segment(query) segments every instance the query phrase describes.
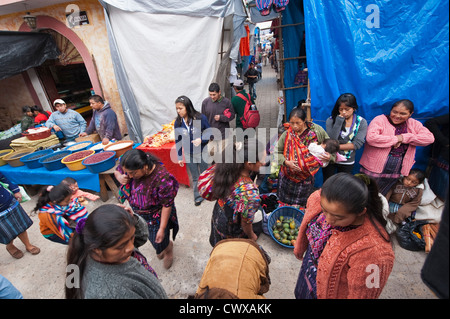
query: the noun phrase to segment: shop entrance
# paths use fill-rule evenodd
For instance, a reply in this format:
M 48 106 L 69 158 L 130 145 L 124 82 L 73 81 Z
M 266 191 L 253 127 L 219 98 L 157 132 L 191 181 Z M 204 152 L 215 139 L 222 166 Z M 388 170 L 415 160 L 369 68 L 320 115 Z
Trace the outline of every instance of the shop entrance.
M 53 101 L 59 98 L 65 100 L 67 107 L 79 112 L 88 123 L 92 115 L 92 110 L 89 104 L 89 97 L 91 96 L 92 84 L 82 58 L 75 46 L 65 37 L 56 31 L 49 29 L 39 31 L 48 33 L 52 35 L 61 53 L 57 60 L 48 60 L 43 64 L 35 69 L 50 102 L 51 106 L 54 112 Z

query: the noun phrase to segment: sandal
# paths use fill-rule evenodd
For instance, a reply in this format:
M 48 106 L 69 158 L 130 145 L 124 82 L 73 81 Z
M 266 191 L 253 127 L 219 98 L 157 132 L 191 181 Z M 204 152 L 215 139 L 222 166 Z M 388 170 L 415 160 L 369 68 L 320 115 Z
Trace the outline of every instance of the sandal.
M 38 247 L 34 246 L 29 250 L 27 248 L 26 250 L 33 255 L 36 255 L 40 253 L 40 249 Z
M 6 249 L 11 256 L 16 259 L 19 259 L 23 257 L 24 255 L 24 253 L 16 247 L 14 246 L 12 247 L 16 250 L 12 250 L 12 251 L 7 248 L 9 247 L 6 247 Z

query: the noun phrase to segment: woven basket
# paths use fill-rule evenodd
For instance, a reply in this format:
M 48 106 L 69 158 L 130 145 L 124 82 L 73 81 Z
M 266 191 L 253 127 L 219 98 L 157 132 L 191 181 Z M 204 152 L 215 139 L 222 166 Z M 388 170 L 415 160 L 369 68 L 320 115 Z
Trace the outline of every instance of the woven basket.
M 98 133 L 95 133 L 88 135 L 84 137 L 79 137 L 75 139 L 76 142 L 91 141 L 93 145 L 94 144 L 101 141 L 100 137 Z

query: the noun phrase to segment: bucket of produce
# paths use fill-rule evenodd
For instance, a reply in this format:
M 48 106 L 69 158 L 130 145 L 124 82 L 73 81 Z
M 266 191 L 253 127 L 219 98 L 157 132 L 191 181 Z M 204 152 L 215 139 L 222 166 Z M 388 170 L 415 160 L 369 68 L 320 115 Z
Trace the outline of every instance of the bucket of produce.
M 103 172 L 112 168 L 115 166 L 116 156 L 115 158 L 116 153 L 113 151 L 103 151 L 105 152 L 96 153 L 84 159 L 82 163 L 84 166 L 88 168 L 88 170 L 95 174 L 97 174 Z
M 109 145 L 104 148 L 105 151 L 115 151 L 116 153 L 116 158 L 120 157 L 122 155 L 129 150 L 131 150 L 133 146 L 134 142 L 132 141 L 118 141 Z
M 54 153 L 55 152 L 51 149 L 48 149 L 39 151 L 23 156 L 20 160 L 22 162 L 29 168 L 32 169 L 38 168 L 43 166 L 43 164 L 39 162 L 39 158 L 40 159 L 44 156 Z
M 71 154 L 65 157 L 61 160 L 61 163 L 65 164 L 70 170 L 75 171 L 81 170 L 87 168 L 82 163 L 83 160 L 89 156 L 90 156 L 96 152 L 92 150 L 84 150 L 82 151 L 78 151 Z
M 7 162 L 3 160 L 3 156 L 4 157 L 13 152 L 15 150 L 11 149 L 7 149 L 3 150 L 0 150 L 0 166 L 6 165 L 7 163 Z
M 23 136 L 27 137 L 27 139 L 32 140 L 37 140 L 46 138 L 50 136 L 51 135 L 51 131 L 49 128 L 45 127 L 40 127 L 36 128 L 31 128 L 22 133 Z
M 17 167 L 22 166 L 25 164 L 19 160 L 21 159 L 21 158 L 33 152 L 35 150 L 31 149 L 23 149 L 19 151 L 14 151 L 10 153 L 7 155 L 3 156 L 3 160 L 9 164 L 10 166 Z
M 64 148 L 64 150 L 68 150 L 72 152 L 76 152 L 88 149 L 92 144 L 92 142 L 90 141 L 85 141 L 77 143 L 68 146 Z
M 93 150 L 97 153 L 103 151 L 105 147 L 110 145 L 113 143 L 111 142 L 107 143 L 109 144 L 103 144 L 102 142 L 98 142 L 98 143 L 93 144 L 87 149 L 92 150 Z
M 298 229 L 302 221 L 304 214 L 301 210 L 290 206 L 283 206 L 276 209 L 270 214 L 268 222 L 268 227 L 270 235 L 277 243 L 284 247 L 293 248 L 298 234 Z
M 61 169 L 65 167 L 65 164 L 61 163 L 61 159 L 65 157 L 70 154 L 71 154 L 71 151 L 67 150 L 61 150 L 63 151 L 58 151 L 40 158 L 39 161 L 42 165 L 43 164 L 46 169 L 51 171 Z

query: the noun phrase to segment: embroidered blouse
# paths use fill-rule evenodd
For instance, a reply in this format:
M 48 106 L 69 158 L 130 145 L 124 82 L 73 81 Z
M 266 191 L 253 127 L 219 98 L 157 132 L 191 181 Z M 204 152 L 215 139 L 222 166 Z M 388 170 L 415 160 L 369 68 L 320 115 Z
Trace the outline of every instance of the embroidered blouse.
M 255 215 L 260 205 L 260 198 L 258 189 L 249 178 L 240 178 L 234 185 L 231 194 L 225 199 L 219 199 L 218 203 L 222 208 L 225 204 L 234 210 L 233 218 L 233 222 L 237 222 L 239 213 L 241 216 L 242 220 L 248 223 L 252 223 Z M 201 174 L 198 181 L 198 190 L 202 197 L 208 200 L 212 200 L 211 195 L 211 190 L 214 173 L 215 165 L 213 165 Z
M 154 169 L 149 176 L 137 180 L 132 179 L 130 183 L 125 185 L 126 190 L 122 193 L 125 199 L 127 199 L 131 207 L 138 210 L 148 210 L 148 213 L 155 213 L 160 211 L 164 207 L 170 207 L 174 205 L 175 198 L 178 192 L 179 184 L 173 175 L 169 173 L 162 163 L 157 163 Z M 116 169 L 122 174 L 124 173 L 120 164 Z

